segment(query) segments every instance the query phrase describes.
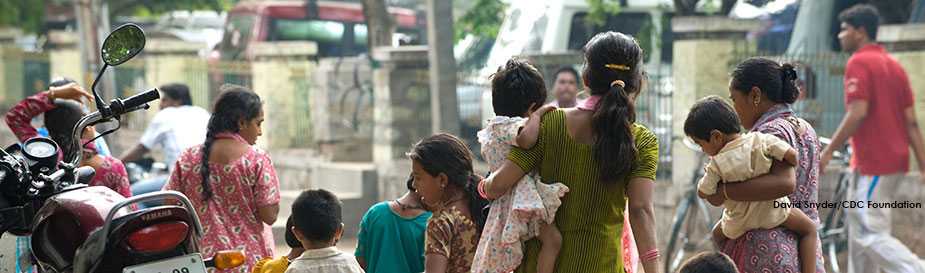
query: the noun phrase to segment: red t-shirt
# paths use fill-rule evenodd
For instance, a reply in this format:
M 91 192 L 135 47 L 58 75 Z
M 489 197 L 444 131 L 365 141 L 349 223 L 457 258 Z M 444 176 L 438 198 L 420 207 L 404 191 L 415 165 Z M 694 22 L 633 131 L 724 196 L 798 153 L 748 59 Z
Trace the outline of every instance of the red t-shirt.
M 847 63 L 844 82 L 846 106 L 858 100 L 868 101 L 868 114 L 850 140 L 854 154 L 850 163 L 863 175 L 882 175 L 908 172 L 909 158 L 909 141 L 906 127 L 905 110 L 913 106 L 914 100 L 907 74 L 900 64 L 879 45 L 872 44 L 863 47 L 853 54 Z

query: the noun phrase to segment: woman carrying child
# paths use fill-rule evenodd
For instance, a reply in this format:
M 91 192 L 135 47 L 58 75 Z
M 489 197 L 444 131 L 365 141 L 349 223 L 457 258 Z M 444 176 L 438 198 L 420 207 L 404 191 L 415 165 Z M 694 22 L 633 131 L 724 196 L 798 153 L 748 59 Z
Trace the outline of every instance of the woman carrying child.
M 604 32 L 593 37 L 584 47 L 586 64 L 583 81 L 591 91 L 591 97 L 577 108 L 551 111 L 543 115 L 537 143 L 530 149 L 514 148 L 500 169 L 483 182 L 486 195 L 496 198 L 508 193 L 528 171 L 538 170 L 543 181 L 554 181 L 564 183 L 569 190 L 555 216 L 554 222 L 563 237 L 554 272 L 582 272 L 623 273 L 621 238 L 624 206 L 629 205 L 629 215 L 645 272 L 657 273 L 658 253 L 656 249 L 655 223 L 652 204 L 654 181 L 658 160 L 658 140 L 650 130 L 635 122 L 634 104 L 644 82 L 642 50 L 632 37 L 617 32 Z M 540 246 L 536 239 L 525 242 L 524 258 L 516 272 L 536 272 Z
M 705 174 L 698 183 L 698 193 L 701 198 L 715 194 L 719 183 L 738 183 L 768 173 L 774 160 L 783 161 L 792 166 L 797 166 L 797 151 L 784 141 L 772 135 L 756 132 L 740 133 L 741 124 L 733 109 L 718 96 L 708 96 L 694 104 L 684 123 L 684 132 L 711 158 L 705 169 Z M 816 231 L 816 224 L 798 209 L 791 209 L 790 202 L 786 196 L 771 200 L 743 202 L 728 199 L 723 203 L 713 203 L 713 205 L 724 207 L 723 216 L 715 227 L 712 236 L 718 247 L 723 245 L 726 240 L 739 238 L 749 230 L 774 228 L 780 226 L 798 233 L 800 238 L 799 249 L 802 273 L 814 273 L 816 267 L 814 255 L 819 243 Z
M 745 129 L 772 135 L 785 141 L 798 152 L 796 167 L 780 161 L 773 162 L 769 173 L 738 183 L 722 183 L 717 186 L 716 193 L 708 197 L 712 203 L 722 203 L 727 199 L 738 201 L 755 201 L 772 200 L 787 196 L 792 203 L 817 203 L 820 151 L 820 145 L 815 132 L 811 125 L 796 116 L 790 107 L 799 95 L 795 85 L 796 73 L 791 65 L 781 65 L 774 61 L 763 58 L 751 58 L 739 64 L 734 71 L 729 86 L 729 92 L 735 111 Z M 737 239 L 727 241 L 721 249 L 734 260 L 739 270 L 744 273 L 763 272 L 800 272 L 800 262 L 797 253 L 797 234 L 781 227 L 770 229 L 750 230 Z M 813 206 L 800 206 L 800 210 L 815 222 L 819 221 L 817 209 Z M 815 251 L 817 273 L 825 272 L 820 246 Z

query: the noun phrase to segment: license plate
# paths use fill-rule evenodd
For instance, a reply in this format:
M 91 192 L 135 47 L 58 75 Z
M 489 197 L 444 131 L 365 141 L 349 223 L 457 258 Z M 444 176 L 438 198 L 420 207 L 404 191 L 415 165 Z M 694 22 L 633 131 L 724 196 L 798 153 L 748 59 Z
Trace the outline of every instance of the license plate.
M 200 254 L 196 253 L 179 257 L 162 260 L 134 266 L 128 267 L 123 270 L 123 273 L 206 273 L 206 269 L 203 262 Z

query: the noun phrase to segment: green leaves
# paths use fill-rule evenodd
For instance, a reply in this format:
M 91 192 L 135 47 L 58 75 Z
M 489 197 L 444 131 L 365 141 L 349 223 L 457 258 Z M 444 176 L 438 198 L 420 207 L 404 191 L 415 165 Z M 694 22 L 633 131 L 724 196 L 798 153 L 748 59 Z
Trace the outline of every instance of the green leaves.
M 606 22 L 607 15 L 611 15 L 619 13 L 621 9 L 619 2 L 615 0 L 586 0 L 589 6 L 589 12 L 587 18 L 588 22 L 595 26 L 603 26 Z
M 504 16 L 506 5 L 499 0 L 479 0 L 455 23 L 455 40 L 458 41 L 465 37 L 468 33 L 476 36 L 488 38 L 495 38 L 499 32 Z

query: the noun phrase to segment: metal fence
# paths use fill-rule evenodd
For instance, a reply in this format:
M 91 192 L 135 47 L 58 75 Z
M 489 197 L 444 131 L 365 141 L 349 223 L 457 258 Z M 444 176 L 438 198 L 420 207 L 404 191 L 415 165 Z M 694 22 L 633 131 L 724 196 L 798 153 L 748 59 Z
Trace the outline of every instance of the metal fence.
M 655 133 L 659 140 L 659 165 L 657 174 L 657 178 L 671 178 L 671 165 L 672 155 L 671 150 L 673 107 L 672 108 L 673 80 L 670 65 L 654 65 L 649 67 L 647 73 L 648 77 L 646 89 L 645 88 L 636 100 L 636 104 L 637 122 L 644 125 Z

